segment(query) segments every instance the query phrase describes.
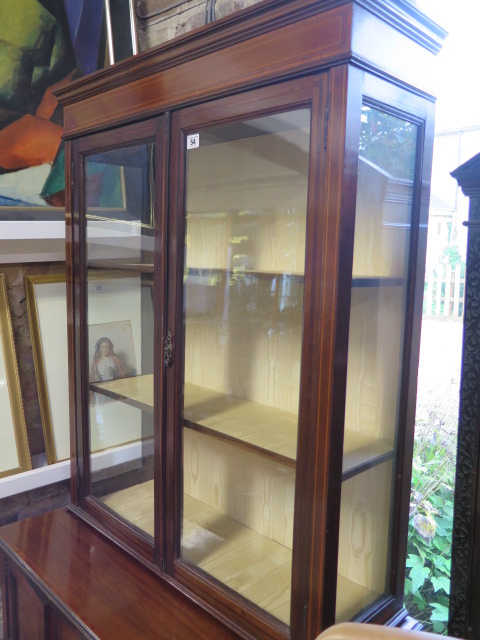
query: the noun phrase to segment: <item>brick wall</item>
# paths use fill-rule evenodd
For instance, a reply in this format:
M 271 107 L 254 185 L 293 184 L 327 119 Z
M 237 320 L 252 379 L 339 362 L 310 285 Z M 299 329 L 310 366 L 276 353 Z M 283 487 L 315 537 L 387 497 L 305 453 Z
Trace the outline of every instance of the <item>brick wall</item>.
M 184 3 L 178 3 L 178 0 L 136 0 L 136 13 L 138 32 L 139 49 L 142 51 L 186 33 L 204 25 L 214 19 L 219 19 L 258 2 L 260 0 L 190 0 Z

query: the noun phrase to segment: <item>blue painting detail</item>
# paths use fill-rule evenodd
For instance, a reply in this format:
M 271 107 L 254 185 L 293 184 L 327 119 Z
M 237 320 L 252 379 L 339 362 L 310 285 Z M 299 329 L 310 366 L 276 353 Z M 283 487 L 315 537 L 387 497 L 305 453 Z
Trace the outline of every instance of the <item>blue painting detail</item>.
M 70 35 L 74 50 L 77 66 L 84 75 L 94 71 L 98 68 L 99 48 L 104 8 L 104 4 L 103 0 L 64 0 L 64 6 L 67 17 Z

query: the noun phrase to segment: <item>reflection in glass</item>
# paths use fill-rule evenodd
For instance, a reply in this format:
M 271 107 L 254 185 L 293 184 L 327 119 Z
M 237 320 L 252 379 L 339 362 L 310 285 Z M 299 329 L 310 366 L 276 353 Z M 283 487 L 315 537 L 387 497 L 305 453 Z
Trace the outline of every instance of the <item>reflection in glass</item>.
M 88 267 L 87 282 L 88 363 L 89 383 L 89 427 L 91 462 L 91 493 L 110 509 L 153 538 L 153 326 L 153 165 L 154 143 L 145 143 L 85 157 L 85 191 L 87 222 L 86 262 Z
M 392 463 L 395 459 L 400 400 L 413 194 L 413 181 L 416 159 L 417 125 L 365 105 L 362 111 L 355 226 L 352 291 L 348 354 L 345 424 L 336 621 L 348 620 L 389 590 L 389 566 L 393 469 Z
M 106 152 L 88 156 L 86 166 L 86 199 L 87 215 L 148 225 L 153 226 L 154 184 L 153 176 L 154 168 L 154 143 L 150 143 L 111 150 Z
M 290 615 L 291 560 L 303 311 L 306 214 L 310 121 L 310 110 L 304 109 L 211 128 L 199 132 L 200 146 L 187 152 L 186 220 L 184 286 L 185 334 L 183 464 L 182 557 L 288 624 Z

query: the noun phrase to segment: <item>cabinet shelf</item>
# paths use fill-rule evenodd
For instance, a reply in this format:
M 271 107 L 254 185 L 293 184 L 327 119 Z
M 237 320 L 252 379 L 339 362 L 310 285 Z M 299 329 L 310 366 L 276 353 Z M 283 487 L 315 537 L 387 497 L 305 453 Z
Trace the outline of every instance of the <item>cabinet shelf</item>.
M 262 277 L 288 277 L 303 282 L 304 278 L 304 273 L 296 271 L 294 272 L 284 272 L 273 270 L 240 269 L 231 267 L 188 267 L 185 276 L 207 276 L 213 274 L 221 274 L 248 275 Z M 379 276 L 352 276 L 352 288 L 369 288 L 392 287 L 399 287 L 404 285 L 405 281 L 403 277 Z M 127 269 L 127 263 L 123 268 Z
M 371 604 L 381 596 L 381 595 L 362 586 L 346 578 L 340 574 L 337 574 L 336 618 L 337 622 L 348 621 L 364 608 Z
M 242 524 L 208 505 L 185 494 L 183 505 L 184 520 L 182 542 L 184 559 L 202 568 L 209 574 L 235 589 L 238 582 L 242 584 L 241 594 L 288 624 L 290 613 L 290 590 L 292 553 L 290 549 Z M 102 503 L 152 536 L 154 527 L 154 497 L 153 480 L 143 484 L 127 488 L 104 497 Z M 252 567 L 251 556 L 255 556 L 258 560 Z
M 295 466 L 298 418 L 296 414 L 250 401 L 234 397 L 192 384 L 185 384 L 185 412 L 184 419 L 187 427 L 251 450 L 275 459 L 289 466 Z
M 289 466 L 295 466 L 298 418 L 295 414 L 231 396 L 192 384 L 185 384 L 185 397 L 184 420 L 187 427 L 275 459 Z M 141 409 L 149 413 L 153 413 L 154 396 L 153 389 L 153 374 L 113 380 L 99 383 L 90 383 L 90 390 Z
M 149 273 L 153 274 L 154 268 L 153 263 L 141 263 L 137 261 L 120 260 L 112 259 L 95 259 L 88 261 L 88 267 L 97 270 L 115 270 L 145 273 Z
M 216 274 L 222 275 L 226 274 L 241 275 L 246 275 L 262 277 L 282 277 L 293 278 L 299 281 L 303 282 L 304 278 L 304 273 L 300 272 L 283 272 L 272 270 L 241 269 L 232 267 L 214 267 L 210 268 L 194 267 L 188 267 L 186 271 L 186 276 L 196 276 Z
M 100 382 L 89 383 L 91 391 L 119 401 L 147 412 L 153 415 L 153 374 L 149 374 Z
M 352 288 L 368 288 L 391 287 L 400 287 L 405 283 L 405 279 L 401 277 L 381 276 L 353 276 L 352 281 Z
M 182 545 L 184 559 L 203 569 L 208 573 L 234 589 L 237 582 L 245 586 L 240 593 L 288 624 L 290 603 L 290 579 L 292 554 L 291 549 L 251 529 L 202 502 L 184 494 L 184 523 Z M 102 498 L 105 505 L 149 534 L 153 536 L 154 522 L 154 509 L 153 480 L 141 485 L 127 488 Z M 337 579 L 337 619 L 348 620 L 363 607 L 377 599 L 380 595 L 338 574 Z M 258 557 L 254 572 L 249 571 L 252 555 Z M 244 575 L 248 569 L 249 576 Z
M 342 482 L 343 482 L 375 466 L 393 458 L 394 453 L 391 442 L 381 440 L 377 440 L 369 443 L 363 446 L 359 446 L 349 451 L 344 453 L 342 473 Z
M 297 435 L 297 418 L 296 414 L 227 395 L 210 389 L 187 383 L 185 389 L 184 423 L 186 427 L 273 459 L 291 467 L 295 467 Z M 153 374 L 139 376 L 108 381 L 100 383 L 90 383 L 90 390 L 153 414 Z M 353 445 L 344 455 L 342 482 L 364 471 L 393 457 L 392 443 L 383 440 L 368 442 L 362 441 Z
M 284 622 L 289 623 L 290 614 L 292 550 L 261 534 L 188 495 L 184 495 L 183 558 L 194 564 Z

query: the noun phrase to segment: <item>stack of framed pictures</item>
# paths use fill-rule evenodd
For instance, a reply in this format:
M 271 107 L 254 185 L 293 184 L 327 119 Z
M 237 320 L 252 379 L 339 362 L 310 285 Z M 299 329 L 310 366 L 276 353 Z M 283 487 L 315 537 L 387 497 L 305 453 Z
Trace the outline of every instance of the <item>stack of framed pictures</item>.
M 69 440 L 68 373 L 68 355 L 65 274 L 48 274 L 25 276 L 25 286 L 30 330 L 38 394 L 47 461 L 50 464 L 69 458 L 70 449 Z
M 21 393 L 12 326 L 8 303 L 6 281 L 4 275 L 0 275 L 0 414 L 1 418 L 0 429 L 0 478 L 25 471 L 31 469 L 31 460 L 27 437 L 26 426 Z

